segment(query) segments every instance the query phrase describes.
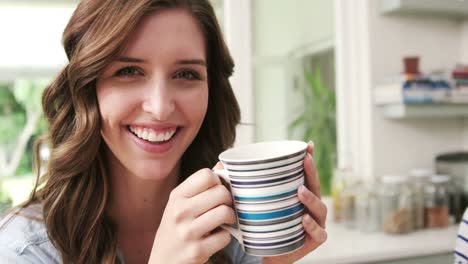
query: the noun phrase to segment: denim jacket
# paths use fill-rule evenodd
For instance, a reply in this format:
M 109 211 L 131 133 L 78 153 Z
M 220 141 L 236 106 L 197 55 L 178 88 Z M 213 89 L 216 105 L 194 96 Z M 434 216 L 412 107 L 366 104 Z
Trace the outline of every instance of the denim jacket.
M 9 263 L 26 264 L 49 264 L 62 263 L 60 254 L 51 242 L 47 234 L 46 228 L 43 222 L 38 220 L 29 218 L 32 217 L 42 219 L 42 206 L 35 205 L 21 211 L 21 215 L 13 216 L 8 214 L 0 223 L 0 263 L 11 264 Z M 232 239 L 230 244 L 225 248 L 225 252 L 230 256 L 234 263 L 243 263 L 254 264 L 261 263 L 261 258 L 251 256 L 245 253 L 235 239 Z M 122 256 L 119 255 L 121 262 L 124 263 Z

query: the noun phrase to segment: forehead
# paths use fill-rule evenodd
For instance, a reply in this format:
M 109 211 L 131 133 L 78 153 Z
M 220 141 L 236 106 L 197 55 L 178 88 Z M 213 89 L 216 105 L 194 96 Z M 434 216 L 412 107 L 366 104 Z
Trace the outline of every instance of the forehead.
M 181 9 L 166 9 L 151 13 L 143 18 L 136 28 L 135 32 L 130 37 L 128 43 L 123 54 L 144 58 L 149 60 L 154 59 L 172 59 L 192 57 L 200 59 L 205 59 L 205 42 L 203 34 L 198 22 L 188 11 Z

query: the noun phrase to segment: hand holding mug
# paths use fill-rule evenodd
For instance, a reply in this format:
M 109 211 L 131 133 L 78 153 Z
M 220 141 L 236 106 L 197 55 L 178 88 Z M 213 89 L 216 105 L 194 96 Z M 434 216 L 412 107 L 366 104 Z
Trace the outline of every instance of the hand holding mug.
M 320 183 L 317 171 L 313 160 L 314 148 L 313 142 L 308 144 L 307 153 L 304 159 L 304 169 L 306 177 L 305 186 L 301 186 L 298 190 L 299 199 L 300 199 L 307 209 L 302 222 L 307 234 L 304 246 L 298 250 L 281 256 L 266 257 L 263 259 L 263 263 L 292 263 L 302 258 L 309 253 L 325 242 L 327 238 L 327 234 L 325 230 L 325 222 L 327 214 L 327 206 L 321 201 L 320 188 Z
M 237 230 L 233 228 L 226 228 L 240 243 L 244 251 L 252 255 L 263 256 L 263 263 L 292 263 L 300 259 L 326 241 L 325 222 L 327 208 L 320 198 L 320 184 L 317 171 L 313 161 L 314 143 L 308 144 L 298 141 L 272 141 L 253 144 L 232 149 L 224 152 L 219 156 L 225 168 L 224 172 L 215 171 L 230 182 L 230 190 L 233 195 L 234 205 L 237 215 L 238 225 Z
M 205 263 L 212 255 L 221 250 L 229 244 L 231 237 L 229 233 L 225 230 L 216 228 L 224 224 L 229 225 L 236 223 L 236 217 L 234 211 L 231 206 L 232 202 L 231 195 L 225 186 L 222 185 L 218 176 L 209 169 L 202 169 L 189 177 L 172 191 L 155 238 L 149 263 Z

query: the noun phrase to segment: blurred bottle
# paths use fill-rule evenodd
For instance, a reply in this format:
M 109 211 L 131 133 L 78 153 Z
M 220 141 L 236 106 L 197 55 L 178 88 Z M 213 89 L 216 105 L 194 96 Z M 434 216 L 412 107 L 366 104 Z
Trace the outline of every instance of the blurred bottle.
M 379 196 L 381 212 L 381 223 L 383 231 L 390 234 L 402 234 L 410 232 L 413 230 L 412 203 L 412 192 L 409 183 L 408 177 L 388 175 L 383 177 Z
M 447 227 L 449 224 L 449 194 L 448 185 L 450 182 L 450 177 L 447 175 L 434 175 L 430 177 L 429 184 L 425 188 L 425 214 L 426 218 L 425 220 L 425 224 L 427 228 L 438 228 Z
M 358 229 L 363 232 L 372 232 L 380 230 L 379 203 L 378 194 L 376 190 L 378 185 L 377 183 L 372 182 L 368 182 L 359 187 L 356 197 L 356 224 Z
M 413 226 L 415 230 L 422 229 L 424 228 L 425 212 L 425 201 L 424 187 L 428 184 L 429 178 L 435 173 L 431 170 L 425 169 L 414 169 L 409 173 L 412 186 L 413 196 L 412 194 L 413 207 L 412 205 L 413 211 Z
M 348 169 L 349 170 L 344 170 L 342 175 L 344 179 L 343 191 L 341 193 L 341 222 L 345 227 L 352 228 L 356 228 L 356 199 L 359 183 L 354 174 L 353 171 Z
M 331 190 L 333 211 L 332 213 L 334 222 L 341 222 L 342 218 L 343 202 L 344 181 L 347 171 L 347 169 L 339 168 L 335 168 L 333 176 Z

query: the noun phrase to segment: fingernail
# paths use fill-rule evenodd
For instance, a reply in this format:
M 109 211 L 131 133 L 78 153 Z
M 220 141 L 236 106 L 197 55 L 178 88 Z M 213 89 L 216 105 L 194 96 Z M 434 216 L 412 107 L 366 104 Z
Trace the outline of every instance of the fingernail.
M 311 140 L 309 140 L 308 144 L 311 145 L 312 145 L 312 148 L 314 146 L 314 142 Z

